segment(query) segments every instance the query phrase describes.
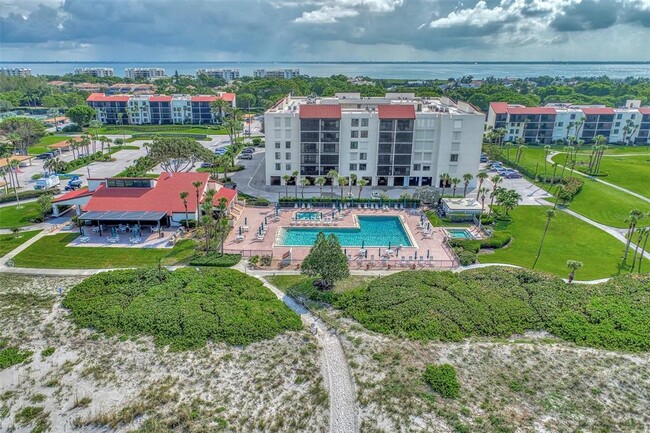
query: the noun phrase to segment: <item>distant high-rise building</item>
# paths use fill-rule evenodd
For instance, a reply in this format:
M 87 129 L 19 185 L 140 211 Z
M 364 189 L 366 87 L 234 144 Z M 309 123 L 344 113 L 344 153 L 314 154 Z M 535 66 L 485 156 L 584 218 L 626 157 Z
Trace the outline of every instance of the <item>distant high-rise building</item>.
M 223 79 L 229 82 L 235 80 L 239 79 L 240 75 L 239 69 L 197 69 L 196 74 L 197 76 L 201 75 L 205 75 L 212 78 L 218 78 Z
M 5 76 L 20 77 L 24 77 L 31 76 L 32 74 L 31 69 L 27 68 L 0 68 L 0 75 Z
M 289 79 L 300 76 L 300 69 L 275 69 L 271 70 L 259 69 L 255 69 L 253 72 L 253 76 L 256 78 L 278 78 Z
M 77 75 L 90 75 L 96 77 L 114 77 L 114 68 L 94 67 L 83 67 L 81 68 L 76 68 L 74 72 Z
M 131 79 L 153 79 L 157 78 L 166 77 L 165 69 L 161 68 L 125 68 L 125 77 Z

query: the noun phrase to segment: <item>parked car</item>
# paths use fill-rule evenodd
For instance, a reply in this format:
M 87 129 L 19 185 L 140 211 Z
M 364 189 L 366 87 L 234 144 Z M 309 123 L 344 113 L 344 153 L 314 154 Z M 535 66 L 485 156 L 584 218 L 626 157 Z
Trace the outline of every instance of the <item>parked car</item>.
M 46 153 L 39 154 L 36 158 L 37 159 L 41 159 L 45 160 L 46 159 L 50 159 L 54 157 L 54 153 L 50 152 L 46 152 Z
M 215 154 L 218 155 L 224 155 L 227 151 L 227 149 L 223 148 L 219 148 L 215 150 Z
M 244 160 L 244 159 L 248 160 L 252 160 L 253 158 L 253 154 L 251 153 L 242 152 L 238 157 L 240 159 Z
M 242 150 L 242 154 L 243 153 L 253 154 L 255 152 L 253 148 L 246 148 Z
M 81 187 L 83 182 L 84 181 L 77 176 L 75 176 L 69 180 L 65 188 L 66 191 L 72 191 L 77 189 Z
M 200 167 L 203 168 L 212 168 L 213 166 L 213 164 L 208 162 L 205 162 L 201 163 Z
M 480 160 L 481 163 L 487 163 L 489 160 L 487 155 L 481 155 Z
M 371 194 L 371 198 L 375 199 L 379 199 L 381 196 L 381 194 L 379 192 L 375 191 L 374 190 Z
M 505 174 L 505 177 L 509 179 L 515 179 L 522 178 L 522 177 L 521 173 L 514 171 L 512 171 Z

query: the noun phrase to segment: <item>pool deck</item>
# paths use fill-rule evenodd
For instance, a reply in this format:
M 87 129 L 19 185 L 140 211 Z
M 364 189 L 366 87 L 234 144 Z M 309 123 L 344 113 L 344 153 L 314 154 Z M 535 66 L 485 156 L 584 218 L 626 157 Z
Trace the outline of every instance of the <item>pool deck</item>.
M 453 254 L 445 244 L 446 233 L 443 228 L 433 227 L 427 236 L 420 227 L 420 214 L 415 214 L 407 210 L 376 210 L 353 208 L 343 211 L 343 219 L 338 219 L 332 224 L 322 228 L 351 228 L 356 227 L 354 216 L 399 216 L 413 246 L 402 248 L 389 256 L 385 256 L 386 248 L 381 248 L 382 256 L 378 256 L 380 248 L 367 246 L 367 258 L 360 254 L 361 247 L 345 247 L 352 268 L 367 268 L 389 266 L 410 268 L 419 266 L 440 269 L 449 269 L 456 266 Z M 269 208 L 245 207 L 234 223 L 234 228 L 226 239 L 224 248 L 226 252 L 241 253 L 246 257 L 253 255 L 273 255 L 273 267 L 277 268 L 283 255 L 291 250 L 292 266 L 299 263 L 309 254 L 310 246 L 280 246 L 275 243 L 280 227 L 291 227 L 292 219 L 296 209 L 285 208 L 280 213 L 279 217 L 275 217 L 275 209 Z M 268 222 L 268 229 L 263 239 L 258 239 L 256 233 L 266 217 Z M 248 229 L 243 232 L 243 240 L 238 239 L 239 227 L 244 227 L 246 221 Z M 329 208 L 314 208 L 300 211 L 331 212 Z M 307 227 L 321 227 L 321 225 L 311 225 Z

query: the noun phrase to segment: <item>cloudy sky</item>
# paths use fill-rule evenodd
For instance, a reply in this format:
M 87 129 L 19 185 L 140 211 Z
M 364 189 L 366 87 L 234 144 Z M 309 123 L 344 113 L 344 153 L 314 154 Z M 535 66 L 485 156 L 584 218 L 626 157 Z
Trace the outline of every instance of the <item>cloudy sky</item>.
M 0 0 L 0 61 L 88 60 L 159 61 L 169 60 L 218 61 L 292 61 L 474 60 L 650 60 L 650 0 L 258 0 Z

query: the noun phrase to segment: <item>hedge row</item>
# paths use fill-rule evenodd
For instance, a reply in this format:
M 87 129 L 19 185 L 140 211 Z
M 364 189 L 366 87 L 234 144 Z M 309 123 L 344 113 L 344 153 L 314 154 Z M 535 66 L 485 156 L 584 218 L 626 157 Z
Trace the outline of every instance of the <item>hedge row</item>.
M 225 267 L 230 267 L 235 265 L 240 262 L 241 258 L 241 254 L 221 254 L 211 253 L 207 255 L 197 255 L 192 258 L 189 263 L 192 266 L 202 266 Z
M 193 138 L 197 140 L 203 140 L 207 138 L 206 134 L 182 133 L 163 133 L 159 134 L 143 133 L 135 133 L 131 134 L 132 138 L 151 139 L 155 135 L 167 137 L 184 137 Z
M 468 266 L 476 262 L 480 249 L 495 249 L 502 248 L 511 241 L 511 235 L 505 232 L 495 231 L 491 237 L 489 238 L 477 240 L 463 239 L 450 239 L 449 244 L 458 256 L 462 266 Z
M 44 194 L 50 194 L 57 195 L 62 191 L 59 189 L 48 189 L 46 190 L 30 190 L 22 191 L 18 192 L 18 197 L 20 200 L 27 199 L 36 198 Z M 0 203 L 14 202 L 16 201 L 16 197 L 14 193 L 4 194 L 0 195 Z

